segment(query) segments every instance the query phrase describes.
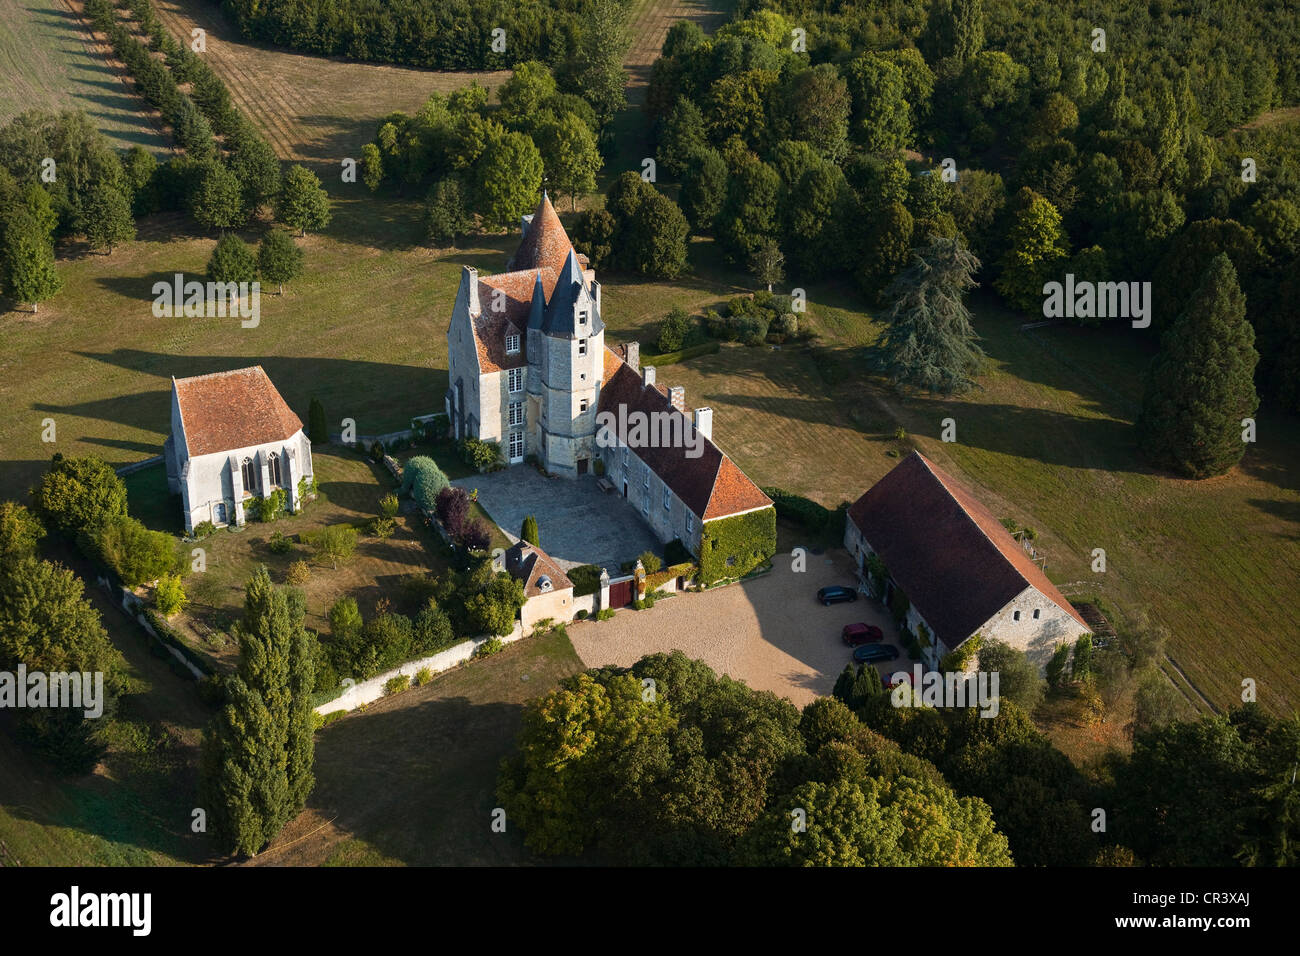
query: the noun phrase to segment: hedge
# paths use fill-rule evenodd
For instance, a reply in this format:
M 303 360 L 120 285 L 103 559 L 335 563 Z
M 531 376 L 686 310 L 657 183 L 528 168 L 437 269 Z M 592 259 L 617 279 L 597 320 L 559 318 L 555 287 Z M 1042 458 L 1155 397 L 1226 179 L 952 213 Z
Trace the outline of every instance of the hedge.
M 653 592 L 674 578 L 681 576 L 693 577 L 697 570 L 695 562 L 686 562 L 666 567 L 659 571 L 645 577 L 647 593 Z
M 642 365 L 648 365 L 658 367 L 676 364 L 697 357 L 718 352 L 722 346 L 716 341 L 710 341 L 673 352 L 664 353 L 657 355 L 642 354 L 640 360 Z
M 574 596 L 578 597 L 596 593 L 600 587 L 600 577 L 602 568 L 595 565 L 588 564 L 575 567 L 566 571 L 566 575 L 574 585 Z
M 736 579 L 770 560 L 776 551 L 776 508 L 768 508 L 707 522 L 703 528 L 700 550 L 700 576 L 703 584 L 710 585 L 722 580 Z
M 834 512 L 808 498 L 794 494 L 778 487 L 763 487 L 761 491 L 773 500 L 778 517 L 792 521 L 801 525 L 811 532 L 819 533 L 825 530 L 833 516 Z

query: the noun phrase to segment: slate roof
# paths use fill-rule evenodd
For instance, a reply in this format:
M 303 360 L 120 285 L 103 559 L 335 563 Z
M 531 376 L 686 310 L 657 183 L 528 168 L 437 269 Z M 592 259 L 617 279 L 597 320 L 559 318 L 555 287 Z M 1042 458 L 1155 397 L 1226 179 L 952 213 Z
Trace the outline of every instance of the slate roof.
M 180 412 L 183 433 L 190 457 L 229 451 L 288 439 L 304 427 L 301 420 L 287 405 L 259 365 L 242 369 L 172 380 Z
M 521 541 L 516 543 L 505 552 L 506 569 L 510 574 L 523 582 L 526 597 L 533 597 L 540 594 L 571 589 L 574 585 L 561 568 L 541 549 Z M 538 580 L 543 576 L 549 577 L 552 584 L 550 591 L 543 591 L 538 585 Z
M 848 515 L 913 605 L 949 649 L 956 647 L 1030 585 L 1080 623 L 1081 633 L 1092 629 L 998 520 L 965 487 L 915 451 L 851 505 Z
M 771 500 L 709 439 L 704 439 L 702 453 L 698 458 L 687 457 L 687 447 L 642 447 L 633 450 L 691 511 L 705 521 L 771 505 Z M 694 427 L 689 416 L 674 408 L 664 386 L 646 387 L 640 374 L 630 366 L 613 350 L 607 347 L 604 362 L 605 377 L 600 391 L 599 410 L 618 416 L 618 405 L 626 405 L 628 412 L 637 411 L 644 413 L 665 412 L 682 418 L 684 434 Z

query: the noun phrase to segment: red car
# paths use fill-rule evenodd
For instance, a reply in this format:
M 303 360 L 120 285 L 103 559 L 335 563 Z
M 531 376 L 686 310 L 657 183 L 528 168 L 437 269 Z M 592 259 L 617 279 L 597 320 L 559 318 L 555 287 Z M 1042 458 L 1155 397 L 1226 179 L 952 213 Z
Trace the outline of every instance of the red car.
M 855 623 L 844 626 L 842 633 L 842 639 L 847 646 L 856 646 L 883 641 L 884 636 L 882 630 L 878 627 L 864 623 Z

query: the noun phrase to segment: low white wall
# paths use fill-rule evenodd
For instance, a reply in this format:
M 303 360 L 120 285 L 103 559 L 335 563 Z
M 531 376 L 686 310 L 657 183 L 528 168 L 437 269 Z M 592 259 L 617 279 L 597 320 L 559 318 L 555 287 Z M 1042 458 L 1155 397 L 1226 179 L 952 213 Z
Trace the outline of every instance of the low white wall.
M 413 678 L 420 670 L 427 668 L 434 673 L 445 671 L 472 658 L 478 646 L 490 639 L 485 636 L 468 640 L 429 657 L 408 662 L 368 680 L 354 684 L 339 697 L 315 708 L 316 713 L 323 715 L 337 711 L 350 711 L 379 699 L 385 695 L 384 684 L 395 676 L 404 675 Z M 503 643 L 511 643 L 525 636 L 522 627 L 517 621 L 515 631 L 510 635 L 500 638 Z

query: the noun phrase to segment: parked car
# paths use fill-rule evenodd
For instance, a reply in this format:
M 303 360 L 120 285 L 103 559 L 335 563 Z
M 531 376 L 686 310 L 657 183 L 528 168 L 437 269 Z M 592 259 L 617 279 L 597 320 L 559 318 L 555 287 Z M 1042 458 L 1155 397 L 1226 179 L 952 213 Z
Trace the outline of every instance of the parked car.
M 892 645 L 880 644 L 866 644 L 855 649 L 853 653 L 853 659 L 858 662 L 871 663 L 896 660 L 900 655 L 899 649 Z
M 817 591 L 817 600 L 827 607 L 836 602 L 856 601 L 858 596 L 856 589 L 844 586 L 827 586 Z
M 845 625 L 842 631 L 842 638 L 845 644 L 856 647 L 864 644 L 881 642 L 884 638 L 883 632 L 879 627 L 860 622 Z

